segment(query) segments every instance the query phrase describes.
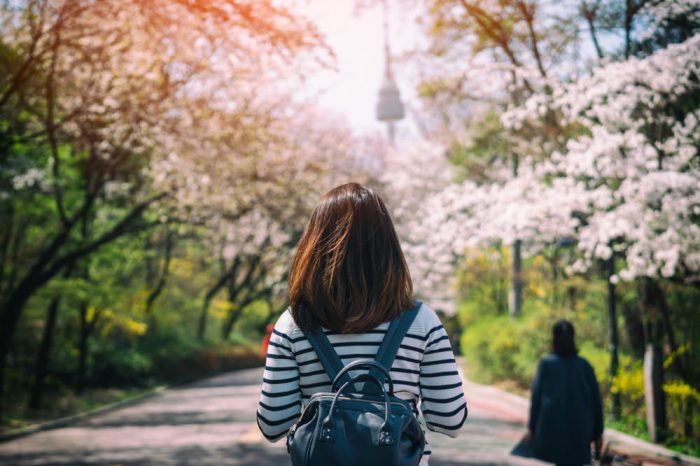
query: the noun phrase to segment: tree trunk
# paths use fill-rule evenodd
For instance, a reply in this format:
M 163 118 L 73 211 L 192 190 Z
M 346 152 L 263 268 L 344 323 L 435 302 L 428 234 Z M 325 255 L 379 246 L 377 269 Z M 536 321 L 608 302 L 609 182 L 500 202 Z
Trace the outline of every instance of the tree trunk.
M 633 0 L 626 0 L 625 5 L 626 3 L 624 22 L 624 55 L 625 59 L 629 58 L 631 50 L 631 35 L 633 15 L 632 11 L 633 5 Z
M 660 345 L 651 343 L 647 347 L 644 360 L 644 379 L 646 410 L 647 423 L 650 440 L 656 443 L 663 442 L 665 435 L 667 422 L 666 421 L 665 396 L 663 389 L 663 359 Z
M 519 317 L 522 309 L 522 294 L 523 290 L 522 267 L 521 247 L 523 242 L 519 239 L 514 240 L 513 249 L 511 287 L 509 295 L 509 312 L 511 317 Z M 519 160 L 517 156 L 513 154 L 512 159 L 512 174 L 514 178 L 518 176 L 519 166 Z
M 521 240 L 517 239 L 513 245 L 512 272 L 511 287 L 509 295 L 509 312 L 512 317 L 519 317 L 522 309 L 522 295 L 523 287 L 521 253 Z
M 585 1 L 581 5 L 581 11 L 582 15 L 586 20 L 589 27 L 589 32 L 595 49 L 599 59 L 603 59 L 604 55 L 599 41 L 596 27 L 595 23 L 597 16 L 599 7 L 597 2 L 594 7 L 589 7 Z
M 576 310 L 578 292 L 577 287 L 573 286 L 568 286 L 566 290 L 566 295 L 567 307 L 572 311 Z
M 165 288 L 170 270 L 170 265 L 172 257 L 173 241 L 173 233 L 166 230 L 164 244 L 163 261 L 162 266 L 158 263 L 159 272 L 157 282 L 149 294 L 146 301 L 146 315 L 151 317 L 152 309 L 155 302 L 162 293 Z
M 15 212 L 13 203 L 9 203 L 7 206 L 3 215 L 4 232 L 0 241 L 0 294 L 2 293 L 5 287 L 5 279 L 6 271 L 8 268 L 8 253 L 10 249 L 11 240 L 13 236 L 15 217 L 14 212 Z
M 205 336 L 208 316 L 208 311 L 211 301 L 218 292 L 231 280 L 235 280 L 235 276 L 241 264 L 241 259 L 237 255 L 228 269 L 226 266 L 225 260 L 221 257 L 221 262 L 222 266 L 221 270 L 221 274 L 214 285 L 209 289 L 205 295 L 203 305 L 198 324 L 197 335 L 198 339 L 203 340 Z
M 48 309 L 46 321 L 44 326 L 42 338 L 36 362 L 34 373 L 34 382 L 28 407 L 31 409 L 36 410 L 40 408 L 43 393 L 44 381 L 48 371 L 48 364 L 57 317 L 60 301 L 60 297 L 53 297 Z
M 688 384 L 692 384 L 693 382 L 689 376 L 687 368 L 686 358 L 686 354 L 682 352 L 679 352 L 679 346 L 676 340 L 674 327 L 669 308 L 664 291 L 657 283 L 655 283 L 656 291 L 658 298 L 661 315 L 671 352 L 676 356 L 673 359 L 673 364 L 682 380 Z
M 629 342 L 634 356 L 638 359 L 643 359 L 645 351 L 645 335 L 644 326 L 638 310 L 633 306 L 628 304 L 622 303 L 621 310 L 623 314 L 625 330 Z
M 60 295 L 56 295 L 51 302 L 48 309 L 41 342 L 35 366 L 34 375 L 34 383 L 32 390 L 28 407 L 35 410 L 41 408 L 41 403 L 43 395 L 44 380 L 48 372 L 49 361 L 55 328 L 61 299 Z M 63 277 L 68 278 L 72 273 L 73 267 L 69 266 L 64 273 Z
M 9 303 L 3 307 L 0 313 L 1 318 L 0 333 L 0 421 L 4 416 L 4 401 L 5 381 L 4 372 L 7 365 L 7 361 L 10 350 L 10 346 L 15 327 L 21 313 L 32 292 L 25 288 L 21 288 L 11 296 Z
M 694 408 L 695 400 L 691 397 L 687 397 L 684 406 L 684 433 L 685 437 L 689 439 L 693 438 L 693 426 Z
M 615 258 L 613 253 L 606 263 L 607 274 L 608 304 L 609 336 L 610 362 L 610 372 L 611 381 L 617 376 L 619 367 L 618 352 L 618 330 L 616 312 L 616 292 L 615 285 L 612 280 L 615 273 Z M 612 393 L 612 420 L 618 420 L 621 418 L 621 405 L 620 392 Z
M 647 424 L 649 436 L 652 441 L 658 443 L 664 440 L 667 430 L 666 401 L 663 389 L 664 376 L 660 318 L 660 297 L 658 293 L 660 290 L 652 278 L 643 278 L 643 284 L 641 296 L 641 302 L 644 313 L 647 319 L 647 341 L 644 360 L 644 383 Z
M 225 342 L 228 339 L 233 328 L 240 317 L 243 311 L 244 303 L 235 312 L 231 311 L 227 320 L 225 324 L 222 328 L 222 338 Z
M 199 340 L 203 340 L 205 336 L 208 313 L 208 310 L 210 305 L 211 297 L 206 295 L 203 305 L 198 324 L 197 336 Z
M 0 360 L 0 422 L 4 420 L 4 386 L 5 388 L 4 381 L 4 371 L 6 363 L 6 356 L 3 356 Z
M 80 327 L 78 347 L 78 368 L 76 378 L 76 382 L 75 391 L 76 395 L 81 395 L 84 391 L 85 386 L 87 355 L 88 348 L 87 347 L 89 333 L 88 328 L 87 316 L 88 304 L 85 300 L 80 305 Z

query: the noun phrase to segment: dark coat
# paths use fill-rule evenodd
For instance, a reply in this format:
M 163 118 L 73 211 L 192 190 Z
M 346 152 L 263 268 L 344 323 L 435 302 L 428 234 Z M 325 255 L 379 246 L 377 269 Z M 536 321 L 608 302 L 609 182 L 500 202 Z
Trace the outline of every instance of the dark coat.
M 529 428 L 533 435 L 532 446 L 535 457 L 544 461 L 559 464 L 578 465 L 589 464 L 591 459 L 591 441 L 599 438 L 603 431 L 603 415 L 599 387 L 592 367 L 584 358 L 577 356 L 566 357 L 550 354 L 540 360 L 532 387 L 532 395 L 529 424 Z

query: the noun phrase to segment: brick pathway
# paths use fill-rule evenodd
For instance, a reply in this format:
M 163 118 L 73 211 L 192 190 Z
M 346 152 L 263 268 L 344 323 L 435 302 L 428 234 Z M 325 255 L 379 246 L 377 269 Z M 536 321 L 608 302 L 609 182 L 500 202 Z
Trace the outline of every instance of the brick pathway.
M 0 464 L 4 466 L 16 465 L 69 466 L 104 466 L 187 465 L 215 466 L 289 464 L 283 440 L 272 446 L 262 439 L 253 421 L 261 380 L 261 370 L 254 369 L 221 375 L 189 385 L 167 390 L 138 404 L 85 420 L 72 426 L 43 432 L 0 444 Z M 469 418 L 460 436 L 456 440 L 434 434 L 429 436 L 434 452 L 431 466 L 543 465 L 538 462 L 511 457 L 508 452 L 523 433 L 523 419 L 500 407 L 501 403 L 471 397 L 467 388 L 467 395 L 470 408 Z

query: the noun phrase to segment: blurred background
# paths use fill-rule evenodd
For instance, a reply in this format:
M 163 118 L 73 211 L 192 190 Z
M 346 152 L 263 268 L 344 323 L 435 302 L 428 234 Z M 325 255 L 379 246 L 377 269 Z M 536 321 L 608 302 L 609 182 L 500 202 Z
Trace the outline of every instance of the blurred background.
M 594 365 L 603 392 L 608 426 L 686 453 L 700 456 L 700 3 L 696 0 L 277 0 L 0 0 L 0 418 L 3 432 L 89 409 L 165 386 L 232 369 L 261 366 L 265 330 L 287 307 L 286 280 L 290 259 L 311 210 L 322 194 L 342 182 L 357 181 L 375 188 L 388 203 L 411 269 L 417 296 L 441 312 L 456 349 L 462 347 L 467 378 L 526 395 L 538 359 L 549 351 L 551 323 L 565 317 L 575 324 L 581 353 Z

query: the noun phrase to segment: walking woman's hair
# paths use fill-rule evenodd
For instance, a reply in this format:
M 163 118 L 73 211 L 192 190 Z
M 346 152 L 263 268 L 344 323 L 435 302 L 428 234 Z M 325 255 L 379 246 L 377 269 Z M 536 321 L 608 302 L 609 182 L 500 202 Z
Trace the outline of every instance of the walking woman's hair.
M 572 323 L 566 320 L 560 320 L 555 323 L 552 329 L 552 351 L 559 356 L 567 357 L 576 355 L 578 351 L 575 345 L 575 331 Z
M 291 311 L 296 324 L 303 329 L 315 329 L 318 325 L 340 333 L 362 333 L 397 316 L 401 311 L 410 308 L 413 289 L 410 274 L 392 221 L 383 200 L 370 189 L 356 183 L 349 183 L 337 187 L 325 194 L 313 212 L 299 243 L 290 271 L 289 284 Z

